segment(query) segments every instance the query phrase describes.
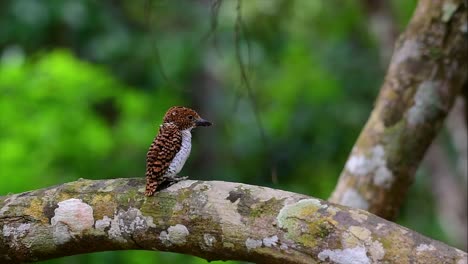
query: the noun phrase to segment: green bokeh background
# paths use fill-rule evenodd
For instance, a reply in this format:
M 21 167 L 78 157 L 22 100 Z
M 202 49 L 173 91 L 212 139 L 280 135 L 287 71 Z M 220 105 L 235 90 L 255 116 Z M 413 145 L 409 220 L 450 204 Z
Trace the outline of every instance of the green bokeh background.
M 98 179 L 125 177 L 144 177 L 146 151 L 155 134 L 165 112 L 172 105 L 192 106 L 216 125 L 194 131 L 192 154 L 183 171 L 193 179 L 233 181 L 272 187 L 326 199 L 333 189 L 349 153 L 371 110 L 385 72 L 385 67 L 379 56 L 380 48 L 370 31 L 369 16 L 363 5 L 364 1 L 262 0 L 243 1 L 242 13 L 244 33 L 240 38 L 235 36 L 236 0 L 224 0 L 219 11 L 216 30 L 209 31 L 213 22 L 212 1 L 163 0 L 157 1 L 79 0 L 4 0 L 0 2 L 0 195 L 21 192 L 75 180 L 79 178 Z M 399 223 L 426 235 L 453 245 L 442 231 L 434 207 L 432 191 L 424 170 L 420 170 L 399 218 Z M 208 263 L 201 259 L 180 254 L 144 251 L 117 251 L 67 257 L 43 263 Z M 391 7 L 399 30 L 404 29 L 415 7 L 415 0 L 392 0 Z M 244 61 L 252 95 L 241 78 L 239 63 L 236 58 L 236 42 Z

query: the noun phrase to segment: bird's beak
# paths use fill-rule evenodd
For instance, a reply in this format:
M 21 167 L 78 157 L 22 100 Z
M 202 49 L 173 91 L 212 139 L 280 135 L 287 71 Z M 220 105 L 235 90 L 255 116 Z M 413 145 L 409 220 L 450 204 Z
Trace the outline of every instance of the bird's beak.
M 211 126 L 212 124 L 212 123 L 208 121 L 201 118 L 197 120 L 196 120 L 195 124 L 197 125 L 195 126 Z

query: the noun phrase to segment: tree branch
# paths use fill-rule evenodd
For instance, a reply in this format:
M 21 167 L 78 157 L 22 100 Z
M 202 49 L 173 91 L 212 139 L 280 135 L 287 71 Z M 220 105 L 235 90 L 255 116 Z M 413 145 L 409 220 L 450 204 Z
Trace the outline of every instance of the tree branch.
M 367 210 L 384 218 L 393 219 L 403 201 L 424 154 L 435 137 L 468 76 L 468 58 L 466 32 L 467 7 L 463 0 L 443 1 L 420 0 L 409 26 L 398 41 L 389 68 L 374 109 L 355 145 L 331 197 L 329 201 Z
M 235 183 L 221 182 L 183 181 L 157 193 L 154 197 L 147 198 L 143 195 L 145 179 L 116 179 L 112 180 L 81 180 L 31 192 L 0 197 L 0 263 L 29 262 L 76 254 L 109 250 L 134 249 L 169 251 L 195 255 L 209 260 L 222 259 L 233 259 L 264 263 L 315 263 L 319 261 L 340 263 L 354 259 L 364 263 L 386 262 L 391 263 L 454 263 L 467 257 L 467 253 L 433 240 L 359 209 L 351 209 L 302 195 L 268 188 Z

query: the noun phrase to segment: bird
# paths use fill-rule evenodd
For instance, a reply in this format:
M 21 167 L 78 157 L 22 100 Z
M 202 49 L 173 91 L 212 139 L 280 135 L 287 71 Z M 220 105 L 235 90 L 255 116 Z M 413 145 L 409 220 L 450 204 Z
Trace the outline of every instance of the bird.
M 159 131 L 149 148 L 146 158 L 146 181 L 145 196 L 152 196 L 161 184 L 167 182 L 171 184 L 187 179 L 187 177 L 180 177 L 177 175 L 183 167 L 191 152 L 191 129 L 201 126 L 211 126 L 212 123 L 202 118 L 195 110 L 181 106 L 173 106 L 164 114 L 163 122 L 160 126 Z

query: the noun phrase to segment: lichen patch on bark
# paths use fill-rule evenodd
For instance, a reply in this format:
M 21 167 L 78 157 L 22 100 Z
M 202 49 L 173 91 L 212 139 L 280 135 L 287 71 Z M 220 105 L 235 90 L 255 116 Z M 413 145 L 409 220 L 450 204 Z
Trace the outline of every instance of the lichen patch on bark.
M 349 226 L 348 231 L 342 234 L 342 243 L 343 247 L 348 248 L 360 247 L 365 248 L 366 252 L 371 256 L 372 263 L 377 263 L 383 259 L 385 255 L 385 250 L 382 243 L 376 239 L 373 239 L 373 235 L 370 229 L 359 226 Z
M 20 242 L 21 239 L 23 238 L 30 232 L 31 224 L 27 223 L 25 224 L 23 223 L 18 225 L 12 224 L 11 225 L 5 224 L 3 227 L 3 237 L 11 239 L 13 245 L 18 246 Z
M 295 220 L 293 219 L 304 219 L 310 216 L 322 207 L 320 200 L 316 199 L 305 199 L 293 204 L 287 204 L 282 208 L 277 216 L 277 221 L 280 228 L 289 229 Z
M 18 196 L 18 194 L 14 194 L 7 198 L 3 201 L 1 202 L 5 204 L 4 205 L 0 210 L 0 216 L 2 216 L 6 214 L 9 210 L 10 208 L 10 204 L 14 203 L 14 202 Z
M 186 226 L 185 226 L 181 224 L 178 224 L 174 226 L 170 226 L 167 230 L 168 231 L 162 231 L 160 234 L 159 238 L 163 244 L 167 246 L 176 245 L 182 245 L 186 243 L 187 241 L 187 237 L 190 233 Z
M 251 238 L 247 238 L 246 242 L 245 240 L 245 245 L 248 251 L 250 251 L 254 249 L 262 246 L 262 240 L 253 239 Z
M 345 166 L 348 171 L 355 177 L 366 176 L 370 174 L 373 178 L 373 183 L 377 186 L 387 189 L 391 186 L 394 180 L 394 176 L 387 166 L 385 151 L 383 145 L 376 145 L 371 149 L 369 154 L 367 155 L 359 153 L 356 149 L 352 151 L 354 152 L 348 160 Z
M 415 95 L 414 102 L 413 106 L 409 109 L 407 119 L 409 126 L 416 126 L 424 123 L 430 120 L 435 119 L 440 109 L 444 109 L 444 107 L 440 101 L 440 96 L 438 93 L 438 87 L 442 85 L 442 83 L 438 81 L 433 81 L 429 80 L 421 83 L 418 88 Z
M 97 219 L 101 219 L 105 216 L 109 216 L 113 215 L 117 207 L 117 205 L 110 194 L 105 194 L 97 193 L 92 199 L 91 205 L 93 206 L 94 210 L 94 218 Z
M 458 7 L 459 6 L 454 3 L 449 1 L 445 1 L 442 7 L 442 21 L 446 23 L 450 20 L 453 15 L 458 8 Z
M 28 208 L 26 208 L 25 212 L 32 216 L 36 219 L 44 223 L 48 223 L 48 219 L 45 215 L 43 209 L 43 202 L 42 200 L 38 198 L 33 198 L 29 203 L 29 204 Z
M 429 251 L 433 251 L 437 249 L 432 245 L 428 244 L 421 244 L 416 247 L 416 251 L 419 253 L 420 252 Z
M 280 228 L 286 231 L 285 234 L 285 238 L 299 245 L 311 248 L 315 246 L 319 240 L 328 236 L 333 228 L 331 226 L 334 220 L 323 215 L 319 211 L 327 212 L 326 210 L 328 206 L 324 204 L 318 199 L 304 199 L 292 204 L 286 204 L 279 212 L 276 218 L 277 223 Z
M 348 187 L 341 197 L 340 201 L 338 202 L 342 205 L 349 206 L 354 208 L 358 208 L 366 210 L 370 207 L 368 202 L 358 191 L 351 187 Z
M 108 232 L 109 236 L 113 239 L 120 242 L 125 242 L 134 234 L 140 232 L 145 232 L 151 227 L 156 227 L 151 216 L 144 216 L 139 209 L 130 207 L 127 211 L 121 209 L 115 214 L 113 219 L 109 219 L 106 215 L 102 220 L 96 221 L 96 229 L 102 230 L 106 228 L 110 225 Z
M 63 244 L 69 242 L 75 235 L 79 235 L 85 230 L 90 228 L 94 225 L 93 209 L 91 206 L 79 199 L 72 198 L 72 199 L 65 200 L 58 203 L 58 207 L 54 211 L 54 217 L 51 218 L 51 224 L 53 229 L 53 233 L 54 241 L 58 244 Z
M 353 248 L 347 248 L 342 250 L 340 249 L 333 250 L 327 249 L 322 251 L 318 254 L 318 258 L 323 261 L 330 261 L 331 263 L 342 264 L 347 264 L 351 263 L 356 264 L 370 264 L 371 262 L 369 258 L 366 253 L 367 252 L 365 248 L 361 246 L 358 246 Z
M 216 237 L 210 234 L 204 234 L 203 237 L 204 245 L 209 248 L 213 247 L 213 245 L 217 242 Z
M 263 240 L 263 245 L 267 247 L 270 247 L 277 246 L 278 238 L 278 237 L 279 236 L 275 235 L 270 237 L 265 237 Z
M 58 208 L 55 209 L 55 214 L 51 221 L 52 226 L 56 225 L 61 222 L 66 225 L 71 232 L 79 233 L 87 229 L 92 227 L 94 223 L 93 210 L 91 206 L 79 199 L 72 198 L 68 200 L 62 201 L 58 203 Z
M 357 222 L 362 223 L 368 219 L 367 215 L 363 214 L 362 215 L 359 211 L 355 210 L 350 210 L 350 214 L 351 218 L 352 218 L 357 221 Z
M 104 216 L 103 219 L 99 220 L 96 220 L 95 227 L 95 229 L 102 231 L 103 231 L 108 227 L 112 224 L 111 223 L 112 219 L 111 220 L 108 216 Z
M 409 59 L 413 58 L 417 59 L 420 56 L 421 52 L 420 48 L 421 49 L 420 45 L 416 40 L 412 39 L 407 39 L 394 54 L 395 54 L 393 60 L 393 65 L 398 66 L 398 64 L 402 63 Z

